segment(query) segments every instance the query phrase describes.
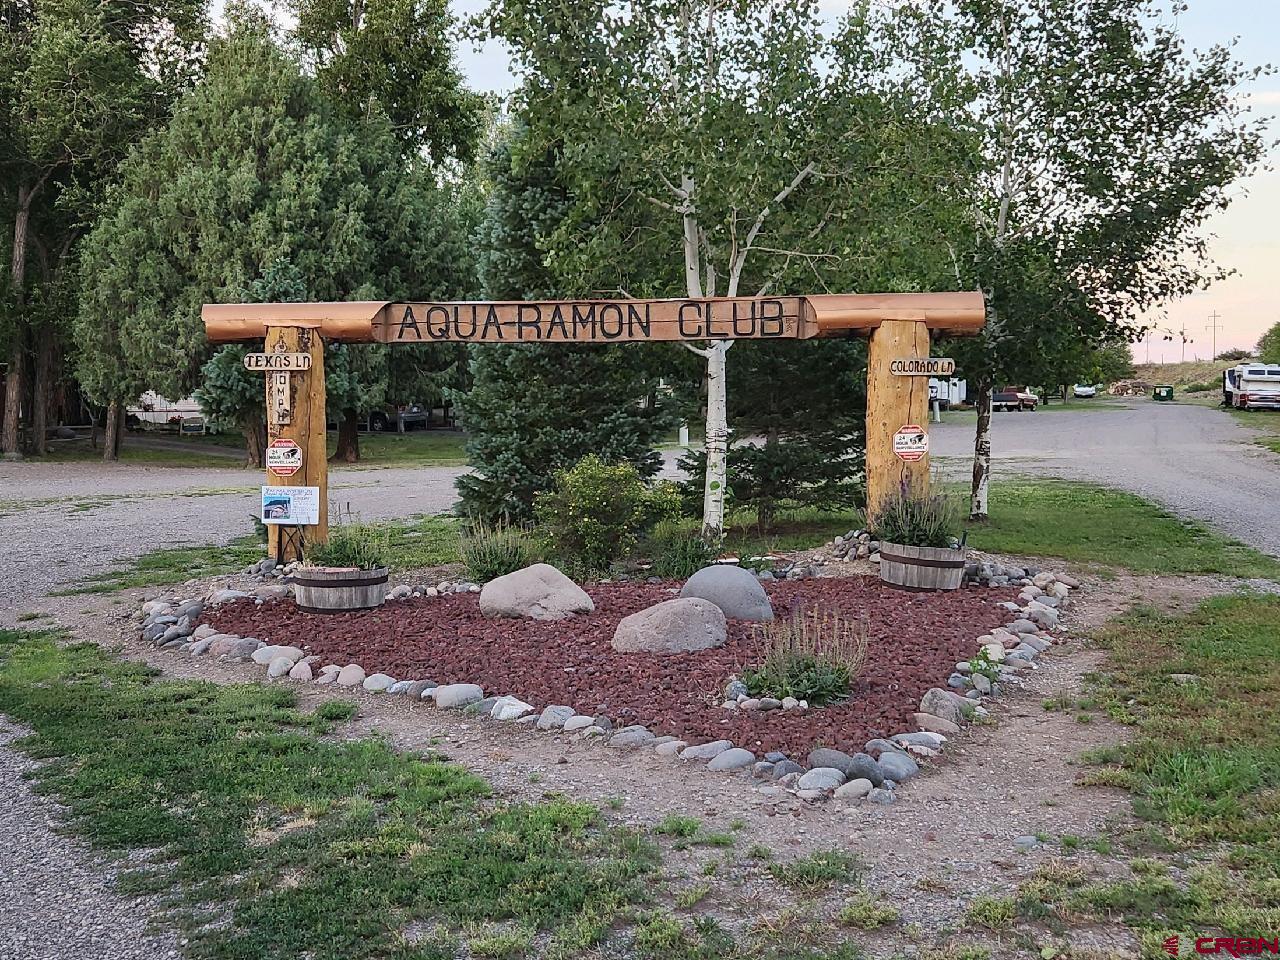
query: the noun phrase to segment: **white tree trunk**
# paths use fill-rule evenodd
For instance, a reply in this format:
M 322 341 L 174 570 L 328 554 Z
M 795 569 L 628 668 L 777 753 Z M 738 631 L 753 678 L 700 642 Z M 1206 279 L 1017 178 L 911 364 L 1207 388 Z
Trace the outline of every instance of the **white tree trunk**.
M 702 534 L 704 539 L 710 542 L 718 541 L 723 537 L 727 478 L 728 427 L 727 422 L 727 351 L 730 345 L 728 341 L 717 340 L 710 343 L 707 355 L 707 407 L 705 447 L 706 461 Z
M 977 423 L 971 491 L 970 519 L 974 521 L 983 521 L 988 518 L 991 453 L 990 427 L 992 418 L 993 386 L 989 380 L 980 381 L 977 402 Z

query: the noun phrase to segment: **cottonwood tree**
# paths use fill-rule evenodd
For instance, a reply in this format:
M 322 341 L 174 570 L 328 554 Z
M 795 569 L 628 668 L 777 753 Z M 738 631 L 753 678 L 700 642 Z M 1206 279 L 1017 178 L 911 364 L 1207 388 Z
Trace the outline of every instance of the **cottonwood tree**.
M 359 118 L 376 109 L 384 112 L 407 153 L 416 154 L 423 151 L 436 162 L 451 158 L 470 160 L 482 125 L 482 98 L 464 88 L 456 68 L 449 33 L 454 23 L 446 0 L 289 0 L 288 5 L 297 19 L 292 33 L 329 102 Z
M 545 263 L 570 286 L 607 294 L 712 297 L 821 290 L 863 258 L 877 258 L 876 243 L 896 228 L 901 234 L 885 243 L 892 250 L 903 249 L 915 227 L 907 216 L 894 223 L 892 217 L 918 201 L 924 207 L 947 195 L 949 180 L 911 182 L 916 141 L 874 80 L 887 67 L 874 37 L 877 21 L 854 15 L 830 39 L 824 35 L 817 2 L 724 3 L 641 0 L 616 5 L 576 0 L 532 0 L 519 4 L 494 4 L 486 18 L 488 30 L 507 41 L 523 83 L 514 105 L 535 149 L 554 146 L 570 189 L 564 218 L 545 244 Z M 711 340 L 700 346 L 685 344 L 705 360 L 706 422 L 703 533 L 717 540 L 724 528 L 728 438 L 726 372 L 731 341 Z M 894 210 L 873 209 L 898 191 Z
M 1135 336 L 1144 313 L 1225 275 L 1209 259 L 1203 224 L 1232 199 L 1231 185 L 1255 168 L 1263 148 L 1259 125 L 1244 115 L 1236 95 L 1241 83 L 1258 72 L 1244 68 L 1224 45 L 1191 53 L 1154 0 L 958 0 L 949 4 L 903 4 L 892 17 L 904 92 L 916 91 L 921 112 L 966 133 L 975 145 L 971 232 L 956 239 L 956 272 L 960 286 L 978 286 L 989 292 L 990 318 L 981 338 L 954 346 L 967 374 L 978 382 L 978 411 L 970 516 L 985 519 L 989 504 L 991 391 L 997 381 L 1037 382 L 1060 350 Z
M 1270 328 L 1260 339 L 1256 347 L 1256 353 L 1260 361 L 1264 363 L 1275 363 L 1280 364 L 1280 322 Z
M 204 3 L 193 0 L 106 0 L 91 4 L 14 1 L 0 5 L 0 178 L 6 195 L 0 206 L 9 254 L 0 307 L 9 351 L 0 451 L 18 452 L 20 408 L 30 405 L 32 448 L 43 453 L 52 390 L 66 336 L 66 317 L 74 311 L 76 246 L 119 159 L 146 129 L 163 121 L 174 98 L 188 86 L 197 71 L 205 24 Z M 29 356 L 35 354 L 34 389 L 28 389 Z

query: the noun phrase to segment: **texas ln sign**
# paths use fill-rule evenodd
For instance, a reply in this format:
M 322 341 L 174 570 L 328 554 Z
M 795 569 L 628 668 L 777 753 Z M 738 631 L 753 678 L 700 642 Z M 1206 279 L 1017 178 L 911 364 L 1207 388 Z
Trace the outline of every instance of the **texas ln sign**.
M 301 454 L 296 473 L 283 478 L 286 486 L 316 487 L 320 507 L 316 523 L 299 530 L 308 545 L 327 541 L 327 484 L 323 342 L 410 344 L 437 342 L 506 343 L 614 343 L 760 339 L 791 340 L 855 336 L 869 338 L 866 449 L 867 498 L 871 511 L 900 488 L 924 491 L 928 486 L 927 433 L 919 426 L 927 416 L 928 390 L 919 377 L 951 375 L 952 361 L 929 357 L 931 335 L 963 336 L 976 334 L 985 323 L 985 301 L 979 291 L 929 294 L 827 294 L 806 296 L 613 300 L 207 304 L 202 312 L 208 338 L 213 343 L 265 340 L 265 351 L 246 360 L 246 368 L 266 373 L 270 440 L 296 440 Z M 274 527 L 268 550 L 278 560 L 296 559 L 305 543 L 283 538 Z M 903 434 L 904 424 L 916 429 Z

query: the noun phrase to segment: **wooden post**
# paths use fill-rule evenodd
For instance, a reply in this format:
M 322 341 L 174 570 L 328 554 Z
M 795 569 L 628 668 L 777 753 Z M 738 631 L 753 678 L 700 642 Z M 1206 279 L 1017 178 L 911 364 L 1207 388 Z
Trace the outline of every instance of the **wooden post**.
M 928 376 L 894 376 L 889 367 L 894 359 L 928 358 L 931 338 L 924 320 L 884 320 L 872 334 L 869 343 L 866 428 L 867 514 L 873 516 L 885 498 L 895 493 L 904 485 L 915 494 L 927 494 L 929 483 L 929 460 L 927 454 L 914 462 L 901 459 L 894 453 L 894 435 L 905 425 L 917 425 L 927 430 L 929 390 Z
M 323 341 L 317 330 L 308 327 L 271 325 L 266 328 L 265 352 L 307 353 L 311 358 L 310 369 L 282 374 L 265 373 L 268 448 L 272 440 L 286 438 L 294 440 L 302 450 L 302 468 L 291 476 L 279 477 L 266 470 L 266 484 L 274 486 L 313 486 L 319 488 L 319 524 L 301 527 L 301 541 L 291 528 L 268 526 L 268 551 L 270 556 L 283 563 L 302 558 L 306 546 L 328 541 L 327 465 L 325 389 Z M 279 414 L 281 398 L 287 413 Z M 279 394 L 280 389 L 286 391 L 283 399 Z

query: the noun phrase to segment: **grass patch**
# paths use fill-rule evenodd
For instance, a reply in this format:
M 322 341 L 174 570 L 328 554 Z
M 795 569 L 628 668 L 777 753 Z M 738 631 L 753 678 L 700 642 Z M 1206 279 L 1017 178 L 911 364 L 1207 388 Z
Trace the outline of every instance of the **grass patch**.
M 130 588 L 174 584 L 196 577 L 233 573 L 265 557 L 265 546 L 255 535 L 239 538 L 224 546 L 191 546 L 161 549 L 142 555 L 123 567 L 91 576 L 83 585 L 53 594 L 62 595 L 109 593 Z
M 1233 409 L 1229 411 L 1239 423 L 1249 428 L 1260 431 L 1260 435 L 1255 438 L 1256 443 L 1274 453 L 1280 454 L 1280 412 L 1263 410 L 1241 410 Z
M 1135 729 L 1132 741 L 1119 749 L 1116 785 L 1130 789 L 1141 826 L 1123 838 L 1124 846 L 1147 854 L 1130 861 L 1130 874 L 1098 883 L 1048 884 L 1036 892 L 1039 900 L 1054 904 L 1064 918 L 1122 918 L 1144 942 L 1157 943 L 1172 931 L 1191 936 L 1214 930 L 1271 936 L 1280 926 L 1280 656 L 1280 596 L 1239 595 L 1208 600 L 1193 613 L 1173 618 L 1142 609 L 1114 624 L 1098 640 L 1109 652 L 1108 668 L 1097 682 L 1105 710 Z M 1170 681 L 1170 673 L 1197 674 L 1199 682 L 1183 684 Z
M 894 907 L 883 903 L 866 892 L 860 892 L 846 901 L 839 913 L 839 920 L 844 925 L 864 930 L 876 929 L 898 921 L 899 911 Z
M 73 827 L 102 849 L 155 849 L 147 865 L 125 876 L 126 889 L 166 894 L 172 920 L 190 939 L 191 957 L 337 960 L 428 955 L 397 950 L 400 931 L 414 924 L 442 923 L 491 957 L 523 948 L 533 931 L 550 931 L 604 904 L 630 901 L 644 893 L 639 882 L 657 866 L 654 847 L 633 831 L 606 827 L 591 806 L 554 798 L 536 805 L 496 802 L 485 783 L 454 764 L 398 754 L 381 741 L 333 742 L 316 736 L 314 719 L 298 709 L 287 689 L 160 680 L 144 666 L 114 660 L 90 645 L 58 647 L 56 635 L 0 632 L 0 710 L 34 730 L 19 746 L 44 763 L 36 775 L 41 788 L 65 802 Z
M 339 463 L 331 464 L 335 468 L 358 467 L 429 466 L 446 466 L 465 465 L 468 461 L 465 449 L 466 435 L 460 432 L 440 430 L 414 430 L 402 434 L 394 432 L 372 432 L 360 434 L 359 441 L 361 459 L 359 463 L 350 465 Z M 336 449 L 338 433 L 331 431 L 328 437 L 328 452 L 331 456 Z
M 403 522 L 380 524 L 390 529 L 390 536 L 388 545 L 391 569 L 400 571 L 460 563 L 458 521 L 454 518 L 443 516 L 419 516 Z
M 1076 563 L 1123 567 L 1138 573 L 1171 574 L 1213 574 L 1280 579 L 1280 562 L 1236 541 L 1214 533 L 1201 524 L 1181 519 L 1137 495 L 1088 484 L 1064 481 L 1029 481 L 994 484 L 991 496 L 991 516 L 988 522 L 968 525 L 970 546 L 981 550 L 1020 555 L 1059 557 Z

